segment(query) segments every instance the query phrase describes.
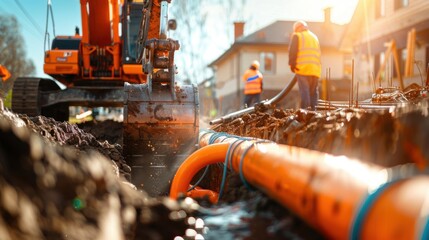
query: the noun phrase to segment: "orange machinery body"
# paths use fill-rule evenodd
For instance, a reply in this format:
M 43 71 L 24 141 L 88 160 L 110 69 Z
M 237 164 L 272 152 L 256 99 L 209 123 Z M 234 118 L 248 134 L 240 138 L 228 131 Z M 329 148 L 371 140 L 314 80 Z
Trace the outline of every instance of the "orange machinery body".
M 136 42 L 140 20 L 138 17 L 129 17 L 134 5 L 140 7 L 134 7 L 134 16 L 141 15 L 142 1 L 121 1 L 121 4 L 116 0 L 80 0 L 81 8 L 82 36 L 77 33 L 73 36 L 57 36 L 53 41 L 51 49 L 45 52 L 44 72 L 68 87 L 74 86 L 76 81 L 85 81 L 98 80 L 107 81 L 111 80 L 116 81 L 134 83 L 146 83 L 146 76 L 142 70 L 142 64 L 137 62 Z M 119 35 L 120 21 L 122 19 L 122 36 Z M 122 8 L 122 12 L 127 15 L 120 16 L 119 8 Z M 141 9 L 139 14 L 137 9 Z
M 11 76 L 11 75 L 7 68 L 1 65 L 0 66 L 0 79 L 3 81 L 7 81 Z

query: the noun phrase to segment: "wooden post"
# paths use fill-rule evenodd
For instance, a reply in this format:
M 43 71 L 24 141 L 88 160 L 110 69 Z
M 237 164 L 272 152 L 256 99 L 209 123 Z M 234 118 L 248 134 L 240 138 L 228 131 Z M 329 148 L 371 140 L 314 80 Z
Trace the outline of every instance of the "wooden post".
M 414 62 L 415 48 L 415 44 L 416 32 L 415 27 L 408 32 L 407 41 L 407 57 L 405 67 L 404 76 L 406 77 L 410 77 L 414 75 Z
M 396 47 L 396 44 L 394 40 L 391 40 L 390 42 L 386 44 L 387 48 L 386 52 L 385 53 L 385 58 L 377 74 L 375 81 L 377 83 L 380 85 L 381 79 L 380 81 L 381 73 L 385 70 L 386 64 L 387 62 L 392 53 L 394 53 L 393 54 L 395 65 L 397 75 L 401 90 L 405 89 L 404 88 L 403 80 L 402 77 L 399 66 L 399 60 Z

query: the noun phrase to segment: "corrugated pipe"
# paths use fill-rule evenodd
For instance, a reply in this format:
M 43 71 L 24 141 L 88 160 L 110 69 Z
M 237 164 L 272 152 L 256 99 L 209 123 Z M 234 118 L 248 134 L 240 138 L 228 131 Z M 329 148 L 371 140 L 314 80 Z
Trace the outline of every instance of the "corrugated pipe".
M 249 184 L 263 192 L 293 212 L 330 239 L 429 239 L 429 176 L 420 172 L 412 165 L 403 165 L 392 168 L 385 168 L 342 156 L 337 156 L 301 148 L 268 142 L 259 139 L 244 139 L 240 137 L 203 130 L 200 134 L 200 149 L 190 156 L 184 163 L 185 168 L 180 167 L 173 181 L 170 194 L 171 198 L 175 198 L 181 193 L 185 193 L 193 176 L 200 170 L 206 166 L 213 163 L 224 162 L 232 169 L 239 173 L 244 183 Z

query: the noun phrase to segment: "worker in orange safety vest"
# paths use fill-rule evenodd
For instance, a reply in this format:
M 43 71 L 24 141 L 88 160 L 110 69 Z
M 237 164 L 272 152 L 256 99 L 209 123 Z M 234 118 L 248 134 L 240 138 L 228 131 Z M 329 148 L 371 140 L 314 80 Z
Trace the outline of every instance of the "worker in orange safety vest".
M 260 102 L 260 98 L 263 88 L 263 76 L 261 72 L 259 70 L 259 66 L 260 66 L 259 62 L 255 60 L 245 72 L 243 75 L 243 81 L 245 82 L 244 93 L 245 94 L 244 101 L 244 106 L 246 107 L 250 107 L 256 103 Z
M 289 65 L 292 72 L 296 74 L 299 90 L 301 97 L 301 108 L 305 109 L 310 108 L 314 111 L 318 100 L 318 82 L 321 75 L 321 62 L 320 58 L 321 54 L 319 42 L 317 36 L 309 30 L 306 22 L 302 21 L 296 21 L 293 26 L 294 33 L 292 35 L 289 50 Z

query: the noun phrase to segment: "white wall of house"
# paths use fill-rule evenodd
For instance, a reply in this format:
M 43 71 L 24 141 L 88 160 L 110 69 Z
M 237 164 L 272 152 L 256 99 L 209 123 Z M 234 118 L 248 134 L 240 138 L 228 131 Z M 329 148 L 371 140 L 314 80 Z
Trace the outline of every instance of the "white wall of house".
M 236 82 L 237 76 L 237 62 L 238 56 L 239 55 L 235 54 L 232 56 L 227 61 L 223 61 L 220 63 L 218 65 L 215 72 L 216 86 L 217 97 L 221 98 L 225 96 L 236 92 L 237 86 L 237 80 Z
M 375 78 L 375 74 L 373 68 L 374 64 L 374 60 L 371 56 L 371 58 L 366 54 L 355 54 L 354 57 L 354 80 L 359 83 L 361 87 L 366 86 L 373 84 L 373 79 Z
M 215 72 L 217 96 L 222 97 L 231 94 L 236 93 L 238 86 L 240 91 L 243 91 L 245 83 L 242 80 L 242 75 L 254 60 L 262 61 L 260 58 L 260 53 L 270 51 L 275 54 L 275 60 L 274 71 L 273 73 L 261 71 L 264 77 L 264 90 L 281 90 L 291 81 L 294 75 L 290 70 L 288 63 L 288 52 L 283 50 L 279 50 L 275 48 L 267 48 L 250 46 L 248 47 L 243 47 L 239 53 L 235 53 L 224 61 L 218 64 Z M 344 79 L 344 54 L 335 49 L 326 48 L 322 50 L 322 74 L 321 78 L 325 78 L 326 69 L 330 68 L 332 81 L 333 79 Z
M 264 89 L 271 90 L 280 90 L 284 88 L 292 79 L 294 75 L 290 70 L 288 63 L 289 59 L 287 51 L 277 51 L 275 57 L 275 73 L 271 75 L 272 74 L 267 74 L 265 77 Z
M 284 51 L 279 51 L 278 49 L 269 47 L 265 48 L 254 48 L 252 49 L 245 49 L 241 54 L 242 63 L 241 68 L 243 73 L 249 67 L 253 60 L 257 60 L 261 62 L 260 55 L 261 52 L 273 52 L 275 56 L 274 57 L 274 72 L 265 72 L 261 68 L 261 72 L 264 77 L 263 87 L 264 85 L 264 90 L 280 90 L 284 88 L 287 84 L 293 78 L 294 74 L 290 71 L 288 63 L 288 52 Z M 245 82 L 241 81 L 241 90 L 245 89 L 244 88 L 244 83 Z
M 327 69 L 330 69 L 330 77 L 332 80 L 337 79 L 342 79 L 344 76 L 344 54 L 340 52 L 336 49 L 329 48 L 325 48 L 321 50 L 321 55 L 322 71 L 321 78 L 326 78 L 326 73 Z

